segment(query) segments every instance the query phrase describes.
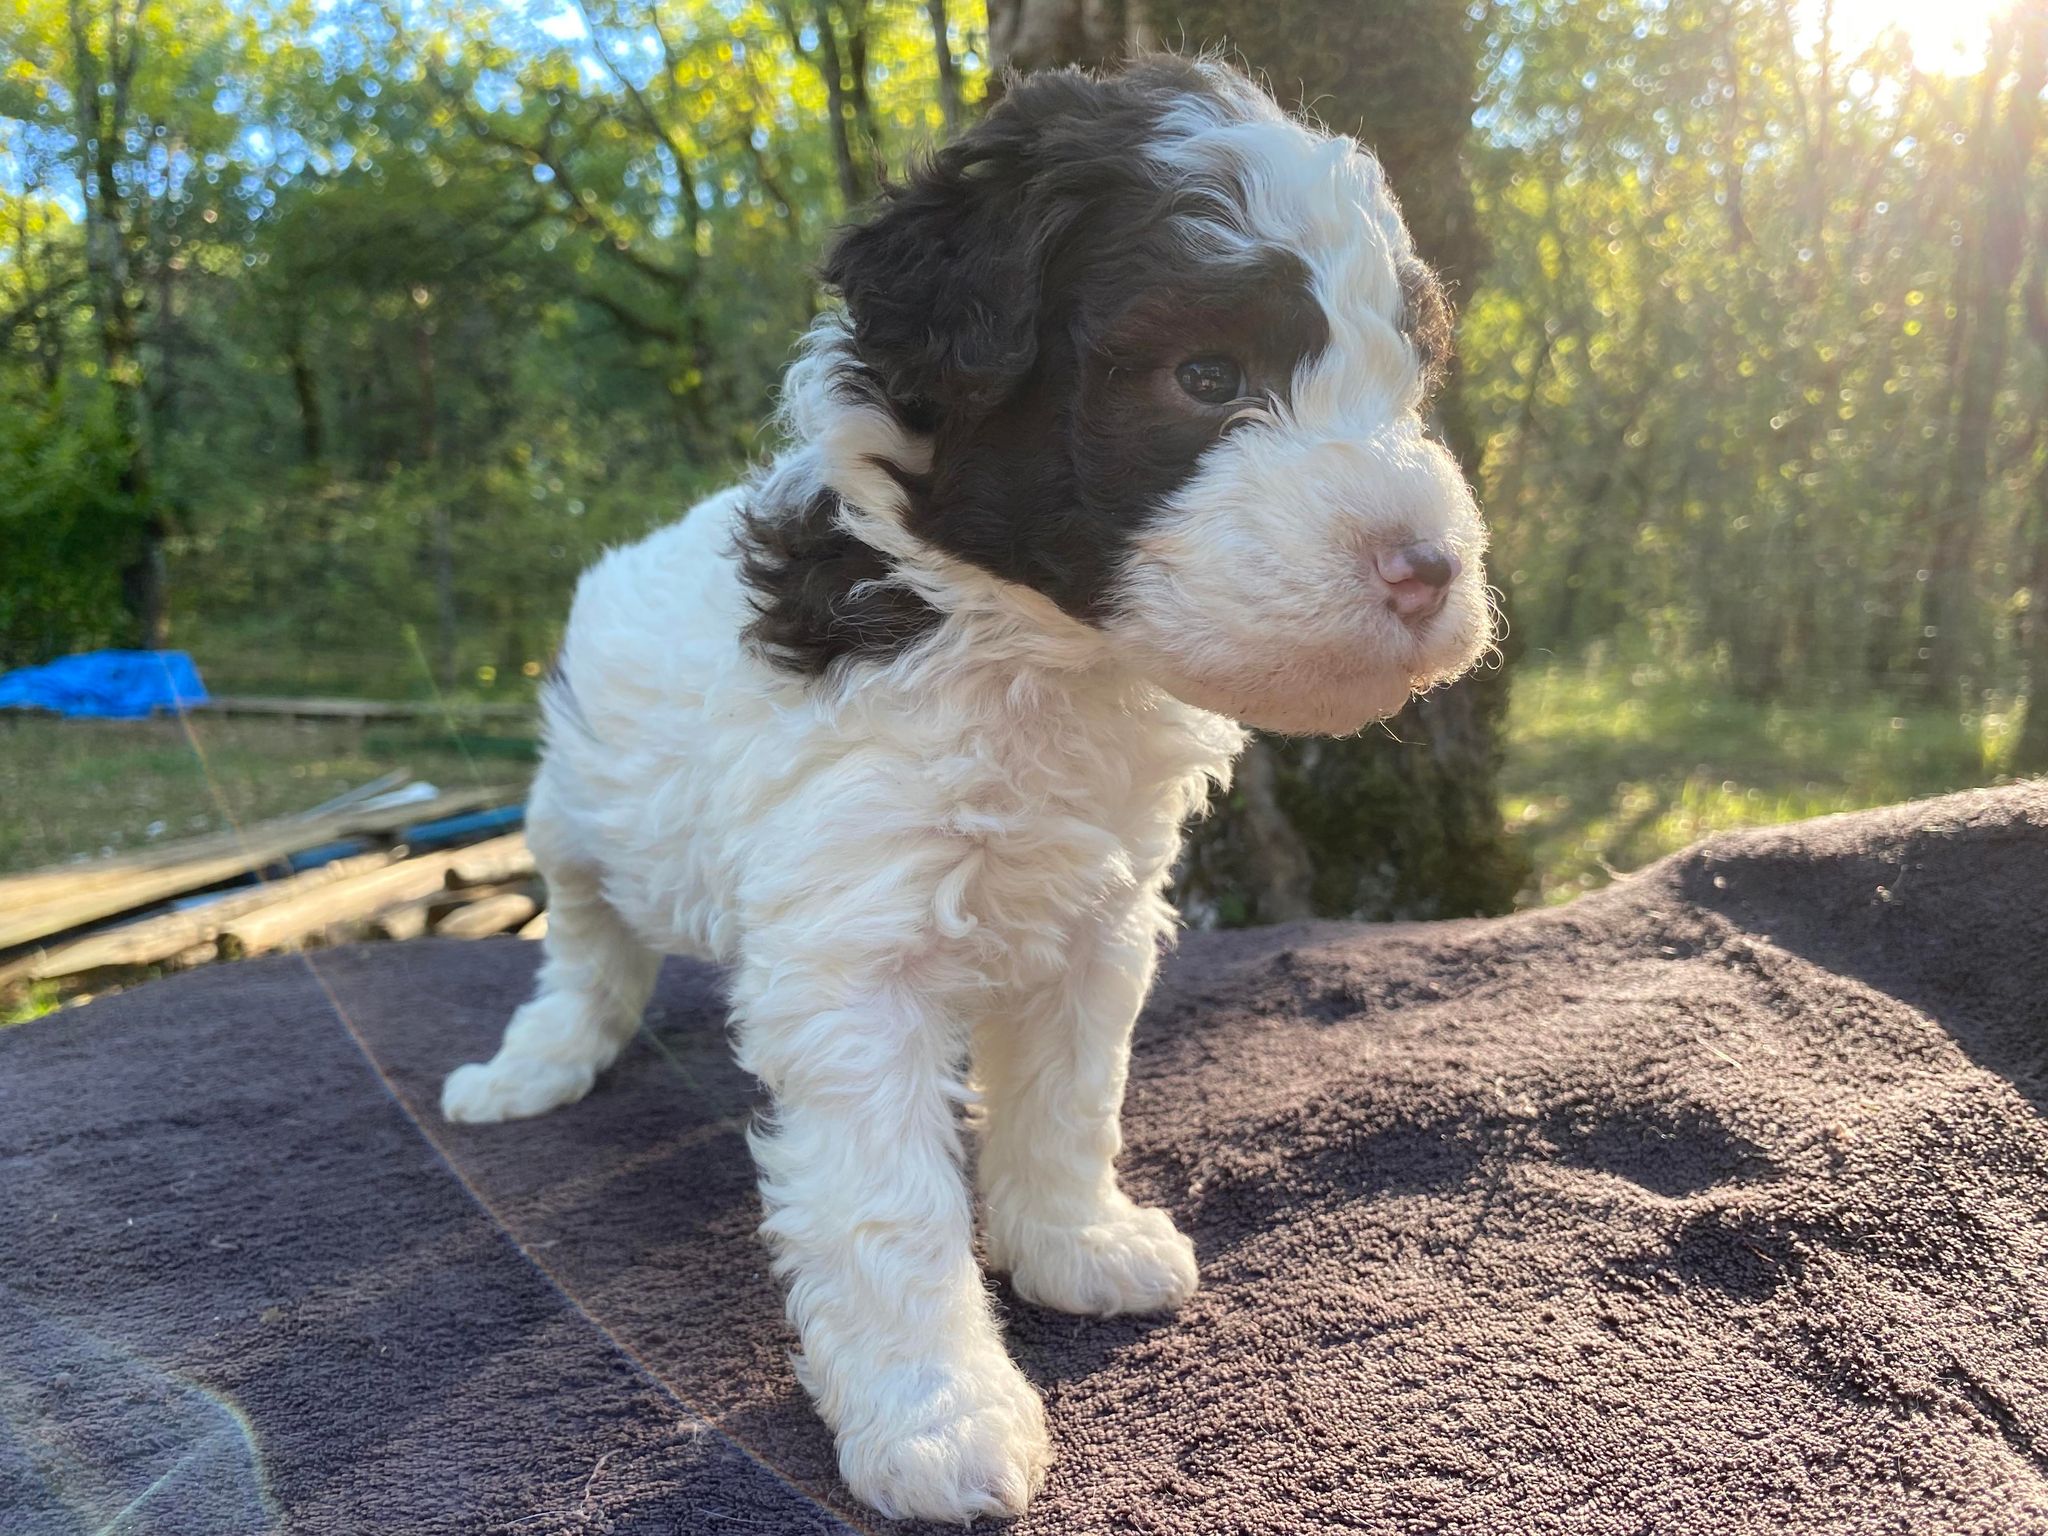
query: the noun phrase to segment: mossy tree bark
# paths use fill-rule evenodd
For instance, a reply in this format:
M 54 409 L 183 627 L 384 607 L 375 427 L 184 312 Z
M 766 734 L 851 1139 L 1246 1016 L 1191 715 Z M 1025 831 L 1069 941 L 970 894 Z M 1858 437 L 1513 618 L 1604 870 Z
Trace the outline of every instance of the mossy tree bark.
M 1526 862 L 1502 823 L 1497 788 L 1508 673 L 1495 667 L 1412 703 L 1383 727 L 1344 741 L 1260 738 L 1241 767 L 1236 787 L 1192 839 L 1181 879 L 1181 900 L 1193 918 L 1231 924 L 1276 921 L 1312 915 L 1406 918 L 1487 914 L 1509 909 L 1527 874 Z M 990 37 L 997 64 L 1020 69 L 1109 62 L 1130 49 L 1165 42 L 1180 50 L 1217 45 L 1261 76 L 1286 107 L 1305 107 L 1332 129 L 1352 133 L 1376 151 L 1399 194 L 1419 251 L 1442 274 L 1454 297 L 1468 290 L 1487 257 L 1463 164 L 1477 79 L 1477 38 L 1457 0 L 990 0 Z M 1470 476 L 1478 469 L 1479 448 L 1453 375 L 1439 404 L 1439 430 Z

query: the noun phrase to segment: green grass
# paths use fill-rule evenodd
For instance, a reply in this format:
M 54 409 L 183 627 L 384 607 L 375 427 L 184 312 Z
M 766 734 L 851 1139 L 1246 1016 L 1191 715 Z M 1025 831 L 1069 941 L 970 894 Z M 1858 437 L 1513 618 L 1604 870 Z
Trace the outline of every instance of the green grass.
M 27 1022 L 53 1012 L 62 1005 L 62 995 L 56 984 L 47 982 L 36 982 L 12 996 L 0 996 L 0 1029 Z
M 258 718 L 195 718 L 186 726 L 175 720 L 100 722 L 0 715 L 0 872 L 30 868 L 79 856 L 126 850 L 307 809 L 395 768 L 445 787 L 514 781 L 526 777 L 533 748 L 525 735 L 457 736 L 444 728 Z
M 1760 704 L 1736 697 L 1710 675 L 1600 661 L 1526 661 L 1515 674 L 1503 790 L 1505 812 L 1527 843 L 1537 873 L 1525 897 L 1531 904 L 1564 900 L 1717 830 L 1883 804 L 1989 782 L 1997 777 L 2016 722 L 2009 711 L 1959 717 L 1882 698 Z M 256 719 L 198 719 L 186 730 L 174 721 L 99 723 L 0 716 L 0 870 L 13 870 L 200 833 L 306 808 L 397 766 L 446 786 L 522 777 L 532 749 L 524 730 L 458 738 L 443 728 Z
M 412 625 L 374 616 L 342 635 L 312 635 L 289 613 L 219 622 L 200 612 L 180 616 L 173 643 L 192 654 L 210 691 L 222 695 L 271 695 L 289 697 L 337 697 L 429 703 L 442 698 L 503 703 L 533 703 L 537 682 L 559 641 L 553 628 L 520 641 L 467 628 L 459 637 L 452 674 L 444 685 L 430 656 L 433 643 Z
M 1525 662 L 1514 675 L 1503 789 L 1504 812 L 1526 841 L 1536 873 L 1525 901 L 1560 902 L 1719 830 L 1871 807 L 1990 783 L 1998 778 L 2018 722 L 2012 710 L 1994 707 L 1969 717 L 1883 697 L 1763 703 L 1738 698 L 1710 674 L 1599 660 Z

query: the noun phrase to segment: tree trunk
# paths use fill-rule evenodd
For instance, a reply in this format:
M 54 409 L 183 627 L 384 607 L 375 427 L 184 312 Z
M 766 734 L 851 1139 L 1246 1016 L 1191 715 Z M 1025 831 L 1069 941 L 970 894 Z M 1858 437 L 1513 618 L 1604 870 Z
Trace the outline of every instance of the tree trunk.
M 839 40 L 829 4 L 819 4 L 812 13 L 812 27 L 816 36 L 816 46 L 807 49 L 803 41 L 804 25 L 792 5 L 783 0 L 776 8 L 795 52 L 815 69 L 826 89 L 828 127 L 839 188 L 844 205 L 850 210 L 864 202 L 871 187 L 871 178 L 854 149 L 851 129 L 852 107 L 849 102 Z
M 2006 363 L 2012 290 L 2022 262 L 2027 206 L 2027 173 L 2039 127 L 2041 91 L 2048 80 L 2048 28 L 2026 6 L 2001 29 L 2011 50 L 1994 45 L 1985 67 L 1983 105 L 1975 134 L 1977 182 L 1983 189 L 1979 225 L 1965 251 L 1958 316 L 1962 347 L 1955 387 L 1948 466 L 1933 522 L 1933 540 L 1922 613 L 1929 639 L 1928 674 L 1943 696 L 1972 672 L 1974 632 L 1969 622 L 1975 599 L 1974 560 L 1977 530 L 1991 476 L 1990 453 L 1995 401 Z M 2002 114 L 1997 107 L 2009 55 L 2017 71 Z
M 153 228 L 161 227 L 166 238 L 149 254 L 155 293 L 150 328 L 152 364 L 146 371 L 149 388 L 148 415 L 153 430 L 162 437 L 174 431 L 179 405 L 178 344 L 177 269 L 175 238 L 176 214 L 171 198 L 165 195 L 149 222 Z
M 2022 729 L 2011 766 L 2014 771 L 2023 774 L 2048 774 L 2048 456 L 2044 456 L 2035 474 L 2029 520 L 2027 588 L 2028 603 L 2022 618 L 2020 648 L 2026 686 L 2026 701 Z M 2048 357 L 2048 335 L 2043 338 L 2043 353 Z
M 325 432 L 317 379 L 305 352 L 302 317 L 295 312 L 289 317 L 284 349 L 300 420 L 302 456 L 307 467 L 318 468 L 325 458 Z
M 142 649 L 163 650 L 169 642 L 167 527 L 161 518 L 153 514 L 143 521 L 138 549 L 119 574 L 124 609 L 130 614 L 136 642 Z
M 2026 703 L 2021 736 L 2016 746 L 2012 769 L 2022 773 L 2048 773 L 2048 439 L 2043 440 L 2038 452 L 2026 525 L 2026 604 L 2022 614 L 2019 645 L 2026 688 Z M 2026 290 L 2024 311 L 2027 331 L 2042 364 L 2048 367 L 2048 201 L 2042 201 L 2035 240 L 2032 279 Z M 2048 407 L 2037 401 L 2035 431 L 2048 431 Z
M 148 392 L 139 355 L 130 258 L 131 217 L 117 171 L 128 124 L 131 84 L 138 59 L 133 13 L 124 29 L 119 0 L 109 8 L 102 57 L 85 0 L 68 0 L 67 21 L 73 52 L 78 167 L 85 218 L 87 285 L 106 382 L 113 398 L 121 458 L 117 481 L 123 499 L 136 515 L 136 538 L 119 578 L 134 643 L 146 648 L 162 648 L 168 637 L 164 515 L 156 504 L 149 447 Z
M 435 669 L 440 686 L 446 690 L 454 685 L 460 622 L 455 593 L 455 560 L 452 512 L 447 499 L 447 487 L 434 482 L 429 513 L 429 565 L 436 615 Z M 438 424 L 437 377 L 433 323 L 427 311 L 431 296 L 421 289 L 414 291 L 415 309 L 413 338 L 417 389 L 417 458 L 422 467 L 431 467 L 438 459 Z
M 866 182 L 871 186 L 882 163 L 883 152 L 880 128 L 876 118 L 869 87 L 868 32 L 868 14 L 865 0 L 842 0 L 841 13 L 845 23 L 846 98 L 863 144 L 862 160 L 867 170 Z
M 1147 39 L 1145 0 L 988 0 L 990 53 L 997 68 L 1023 72 L 1072 64 L 1097 67 L 1111 63 Z
M 951 47 L 946 0 L 927 0 L 926 8 L 932 31 L 940 101 L 943 114 L 945 131 L 949 136 L 958 131 L 964 120 L 964 102 L 958 64 Z
M 1496 667 L 1411 704 L 1382 728 L 1342 741 L 1269 739 L 1256 743 L 1233 792 L 1194 833 L 1179 890 L 1187 910 L 1210 922 L 1261 922 L 1313 913 L 1380 918 L 1468 915 L 1508 910 L 1527 875 L 1525 862 L 1503 827 L 1496 793 L 1507 674 Z M 1103 65 L 1154 36 L 1188 49 L 1227 41 L 1291 108 L 1308 100 L 1323 121 L 1375 147 L 1402 202 L 1419 249 L 1456 293 L 1467 292 L 1486 256 L 1461 159 L 1477 82 L 1477 38 L 1457 0 L 1335 6 L 1321 0 L 989 0 L 991 50 L 996 64 L 1029 69 L 1072 63 Z M 1479 451 L 1453 376 L 1440 407 L 1439 430 L 1471 476 Z

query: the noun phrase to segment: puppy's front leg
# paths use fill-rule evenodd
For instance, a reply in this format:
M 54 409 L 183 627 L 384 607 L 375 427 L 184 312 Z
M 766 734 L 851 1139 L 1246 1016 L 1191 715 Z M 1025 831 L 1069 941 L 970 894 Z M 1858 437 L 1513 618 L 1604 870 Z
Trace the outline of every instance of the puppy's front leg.
M 841 1472 L 853 1493 L 886 1515 L 954 1521 L 1020 1512 L 1042 1481 L 1050 1450 L 1040 1401 L 1005 1351 L 972 1250 L 972 1212 L 956 1119 L 964 1041 L 957 1011 L 903 980 L 855 982 L 785 946 L 775 961 L 749 960 L 734 988 L 742 1061 L 775 1095 L 774 1126 L 754 1138 L 770 1241 L 804 1351 L 799 1371 L 837 1440 Z
M 1113 1165 L 1122 1145 L 1120 1118 L 1132 1028 L 1155 971 L 1159 937 L 1172 926 L 1172 912 L 1149 892 L 1098 918 L 1062 980 L 1019 1002 L 1008 1016 L 989 1020 L 977 1040 L 976 1073 L 987 1100 L 987 1119 L 977 1173 L 985 1196 L 987 1249 L 991 1267 L 1007 1272 L 1020 1295 L 1058 1310 L 1099 1315 L 1167 1310 L 1190 1296 L 1198 1283 L 1193 1247 L 1163 1210 L 1136 1205 L 1119 1187 Z

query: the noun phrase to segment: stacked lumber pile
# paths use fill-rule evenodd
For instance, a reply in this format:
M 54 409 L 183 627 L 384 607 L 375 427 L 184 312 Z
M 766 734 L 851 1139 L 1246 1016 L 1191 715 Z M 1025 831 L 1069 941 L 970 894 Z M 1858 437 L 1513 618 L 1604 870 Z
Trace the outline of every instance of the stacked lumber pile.
M 367 938 L 480 937 L 509 932 L 536 938 L 545 930 L 544 896 L 522 831 L 519 789 L 502 785 L 441 792 L 424 785 L 404 787 L 399 773 L 297 816 L 127 853 L 0 878 L 0 1002 L 38 983 L 53 984 L 61 995 L 95 994 L 141 977 L 216 961 Z

